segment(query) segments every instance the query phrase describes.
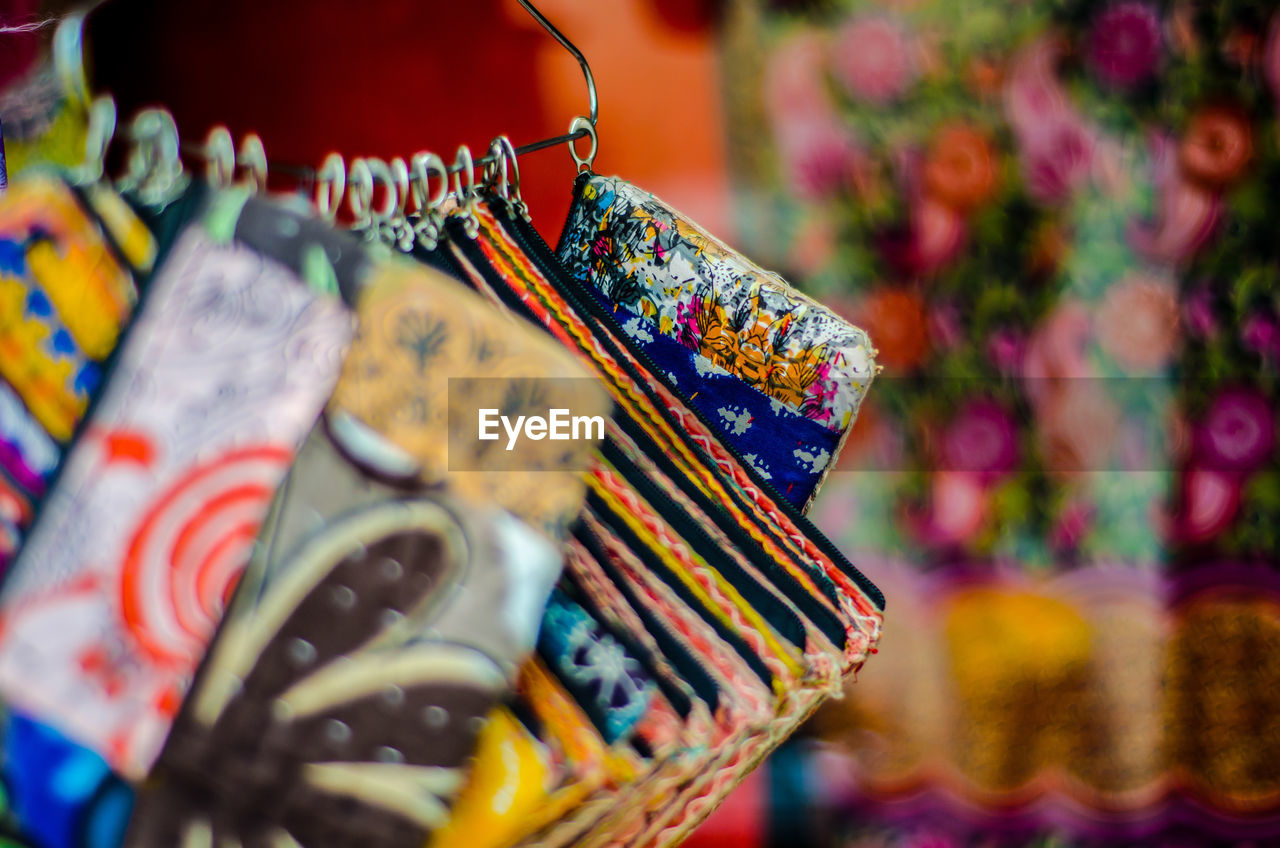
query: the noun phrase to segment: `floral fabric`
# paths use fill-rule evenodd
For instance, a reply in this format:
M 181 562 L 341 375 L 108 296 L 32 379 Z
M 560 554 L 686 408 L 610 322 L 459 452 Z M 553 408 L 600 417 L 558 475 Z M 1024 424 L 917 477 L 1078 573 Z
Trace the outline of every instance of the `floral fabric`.
M 1280 774 L 1265 763 L 1278 703 L 1270 694 L 1270 580 L 1280 547 L 1280 455 L 1276 454 L 1280 316 L 1273 241 L 1280 81 L 1280 19 L 1273 4 L 1073 0 L 1053 2 L 742 2 L 761 13 L 737 16 L 727 81 L 742 236 L 765 261 L 871 333 L 886 371 L 860 413 L 858 428 L 812 511 L 819 526 L 886 584 L 895 612 L 877 664 L 823 720 L 846 791 L 839 814 L 853 845 L 1162 844 L 1276 840 Z
M 653 698 L 655 685 L 635 658 L 585 610 L 559 591 L 553 592 L 547 606 L 539 636 L 539 645 L 543 657 L 572 690 L 583 693 L 579 700 L 591 706 L 594 713 L 600 716 L 605 740 L 612 744 L 632 731 Z
M 593 175 L 581 180 L 557 253 L 571 274 L 597 288 L 612 306 L 624 311 L 619 321 L 636 346 L 650 356 L 659 368 L 675 368 L 687 375 L 690 368 L 702 378 L 730 374 L 776 403 L 766 415 L 755 398 L 731 404 L 716 391 L 700 402 L 697 385 L 688 380 L 686 391 L 692 401 L 736 447 L 758 416 L 760 433 L 786 433 L 785 446 L 791 447 L 792 416 L 803 416 L 837 435 L 833 443 L 802 431 L 792 452 L 769 449 L 761 441 L 743 440 L 739 453 L 754 455 L 764 475 L 778 474 L 794 503 L 807 504 L 852 423 L 875 373 L 874 352 L 865 333 L 720 242 L 656 198 L 624 180 Z
M 796 506 L 804 509 L 840 452 L 843 432 L 829 429 L 817 421 L 800 414 L 784 402 L 744 386 L 742 380 L 701 355 L 693 355 L 675 339 L 652 332 L 650 324 L 629 309 L 614 306 L 613 311 L 626 335 L 650 356 L 672 384 L 692 397 L 691 404 L 701 411 L 711 425 L 754 471 Z

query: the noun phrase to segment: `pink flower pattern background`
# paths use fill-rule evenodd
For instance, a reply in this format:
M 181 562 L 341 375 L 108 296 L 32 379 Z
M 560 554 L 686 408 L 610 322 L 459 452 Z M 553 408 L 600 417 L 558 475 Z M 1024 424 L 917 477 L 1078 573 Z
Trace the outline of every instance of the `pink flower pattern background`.
M 818 722 L 832 745 L 824 761 L 850 808 L 850 845 L 976 844 L 1001 831 L 1001 844 L 1141 841 L 1162 836 L 1190 839 L 1280 838 L 1280 771 L 1264 758 L 1280 755 L 1280 692 L 1236 666 L 1270 667 L 1259 633 L 1280 629 L 1280 478 L 1275 411 L 1280 405 L 1280 267 L 1273 231 L 1280 209 L 1280 15 L 1267 3 L 1133 0 L 993 3 L 974 0 L 772 0 L 756 23 L 753 55 L 731 53 L 727 61 L 758 72 L 759 87 L 734 86 L 735 135 L 771 139 L 768 155 L 745 156 L 738 175 L 745 194 L 740 225 L 756 255 L 868 330 L 886 370 L 867 399 L 849 445 L 813 509 L 818 524 L 887 591 L 888 610 L 881 652 L 843 703 Z M 1060 656 L 1088 666 L 1080 688 L 1103 700 L 1127 691 L 1153 705 L 1147 713 L 1103 713 L 1149 741 L 1142 781 L 1109 783 L 1079 763 L 1120 770 L 1129 754 L 1121 741 L 1067 739 L 1022 780 L 975 779 L 989 759 L 1008 766 L 1045 731 L 1028 725 L 1001 748 L 942 744 L 977 698 L 1024 697 L 1027 702 L 1001 721 L 1067 727 L 1073 706 L 1041 678 Z M 957 633 L 1038 644 L 1026 669 L 966 679 L 963 657 L 984 650 Z M 916 724 L 895 730 L 894 713 L 913 709 L 884 691 L 916 692 L 925 667 L 946 684 Z M 1128 623 L 1058 587 L 1067 579 L 1086 582 L 1145 610 Z M 1146 644 L 1146 627 L 1172 634 L 1146 660 L 1124 659 L 1121 644 Z M 976 587 L 993 594 L 986 605 L 929 600 L 931 592 L 957 598 Z M 1065 604 L 1082 627 L 1055 626 L 1040 604 Z M 943 753 L 916 771 L 894 769 L 931 745 Z M 1197 615 L 1218 616 L 1212 626 L 1179 636 Z

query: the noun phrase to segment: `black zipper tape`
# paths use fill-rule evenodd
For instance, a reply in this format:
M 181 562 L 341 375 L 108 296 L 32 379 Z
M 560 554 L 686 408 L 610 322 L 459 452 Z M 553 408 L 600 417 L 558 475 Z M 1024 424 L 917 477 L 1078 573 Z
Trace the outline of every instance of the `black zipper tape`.
M 599 605 L 584 588 L 580 586 L 577 577 L 567 570 L 560 583 L 561 591 L 590 615 L 631 654 L 654 681 L 658 689 L 682 718 L 687 719 L 692 709 L 692 702 L 688 694 L 671 682 L 669 674 L 663 672 L 650 649 L 633 636 L 623 623 Z
M 607 441 L 602 446 L 602 454 L 614 468 L 682 539 L 694 553 L 698 555 L 732 584 L 780 636 L 804 651 L 807 641 L 803 622 L 795 613 L 742 569 L 734 559 L 724 554 L 720 545 L 714 541 L 703 527 L 677 506 L 673 499 L 637 466 L 630 461 L 614 443 Z
M 835 612 L 825 606 L 790 574 L 772 556 L 766 555 L 759 543 L 735 520 L 726 515 L 717 525 L 732 544 L 745 556 L 834 644 L 843 647 L 846 639 L 845 626 Z M 657 450 L 648 436 L 636 423 L 620 415 L 614 417 L 627 434 L 663 474 L 680 486 L 682 492 L 710 517 L 724 515 L 723 508 L 713 503 L 705 493 L 687 480 L 664 451 Z M 815 580 L 815 584 L 835 607 L 839 602 L 835 587 L 829 581 Z M 615 453 L 630 465 L 621 449 L 609 442 L 610 451 L 604 455 L 611 457 Z
M 597 517 L 643 564 L 647 570 L 660 579 L 689 607 L 697 613 L 746 663 L 751 670 L 772 690 L 774 677 L 757 653 L 731 628 L 712 613 L 663 561 L 661 556 L 639 539 L 624 519 L 593 491 L 587 493 L 587 503 Z

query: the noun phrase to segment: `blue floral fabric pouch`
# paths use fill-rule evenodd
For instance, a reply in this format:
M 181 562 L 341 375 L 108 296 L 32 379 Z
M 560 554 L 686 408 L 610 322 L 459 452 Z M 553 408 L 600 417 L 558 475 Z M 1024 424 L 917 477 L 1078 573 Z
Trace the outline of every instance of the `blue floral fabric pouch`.
M 868 334 L 720 242 L 654 196 L 620 178 L 586 174 L 575 185 L 575 198 L 556 253 L 570 273 L 593 287 L 637 347 L 681 389 L 690 403 L 738 453 L 797 507 L 805 509 L 838 456 L 877 370 Z

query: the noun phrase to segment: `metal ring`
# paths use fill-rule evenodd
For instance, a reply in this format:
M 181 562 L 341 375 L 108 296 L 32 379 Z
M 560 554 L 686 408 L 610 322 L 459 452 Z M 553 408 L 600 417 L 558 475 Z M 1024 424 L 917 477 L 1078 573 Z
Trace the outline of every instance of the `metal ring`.
M 595 160 L 595 152 L 600 146 L 599 139 L 595 135 L 595 126 L 589 118 L 585 118 L 580 115 L 568 124 L 568 135 L 575 136 L 580 129 L 584 129 L 591 141 L 591 148 L 584 157 L 577 155 L 577 138 L 572 138 L 568 144 L 568 155 L 572 156 L 573 162 L 579 170 L 591 170 L 591 165 Z
M 381 209 L 377 210 L 370 209 L 369 213 L 373 223 L 380 224 L 391 220 L 395 216 L 398 206 L 398 188 L 395 176 L 390 165 L 384 160 L 374 157 L 368 157 L 366 161 L 373 183 L 381 182 L 387 189 L 386 196 Z M 372 183 L 369 201 L 372 204 Z
M 325 158 L 316 176 L 316 191 L 315 200 L 317 211 L 326 221 L 334 221 L 343 198 L 346 186 L 346 172 L 344 159 L 339 153 L 331 152 Z
M 411 156 L 410 173 L 410 188 L 416 212 L 422 215 L 443 205 L 449 193 L 449 171 L 443 159 L 436 154 L 428 151 L 421 151 Z M 430 174 L 434 170 L 441 178 L 438 189 L 433 195 L 430 191 Z
M 348 191 L 349 206 L 357 227 L 367 226 L 370 219 L 370 211 L 374 189 L 372 172 L 368 162 L 361 156 L 352 161 L 348 179 Z
M 230 186 L 234 177 L 235 163 L 235 151 L 233 138 L 229 130 L 224 126 L 215 126 L 208 135 L 203 150 L 206 161 L 206 180 L 212 187 L 223 188 Z
M 508 200 L 510 195 L 509 182 L 509 170 L 506 158 L 506 152 L 497 137 L 491 141 L 486 157 L 489 160 L 485 163 L 482 173 L 482 179 L 485 185 L 491 189 L 503 199 Z
M 466 204 L 474 196 L 475 186 L 474 161 L 469 149 L 465 144 L 457 149 L 453 166 L 453 195 L 459 206 Z M 467 176 L 466 194 L 462 188 L 461 174 L 465 169 Z
M 89 108 L 85 145 L 85 158 L 76 177 L 81 184 L 92 184 L 100 181 L 104 174 L 106 152 L 114 136 L 117 125 L 117 109 L 113 98 L 109 95 L 102 95 L 94 100 Z
M 475 239 L 479 231 L 479 222 L 475 212 L 476 199 L 474 165 L 474 161 L 468 147 L 464 145 L 458 148 L 454 161 L 453 186 L 453 193 L 457 206 L 454 213 L 461 217 L 464 230 L 469 237 Z M 467 186 L 464 194 L 461 175 L 465 169 L 467 176 Z
M 237 159 L 240 166 L 247 171 L 247 180 L 245 184 L 254 193 L 265 192 L 267 185 L 268 162 L 263 144 L 259 136 L 255 133 L 250 133 L 243 138 Z
M 397 156 L 390 161 L 389 166 L 395 188 L 395 194 L 396 200 L 394 214 L 398 218 L 405 216 L 410 192 L 409 186 L 410 180 L 408 167 L 404 159 Z
M 489 152 L 494 161 L 486 168 L 486 176 L 501 176 L 503 183 L 495 188 L 503 199 L 509 199 L 519 203 L 521 199 L 521 179 L 516 149 L 507 135 L 498 135 L 490 144 Z
M 162 109 L 152 108 L 140 111 L 132 123 L 130 134 L 134 143 L 125 182 L 129 189 L 136 190 L 145 204 L 163 203 L 183 179 L 183 167 L 179 153 L 180 145 L 177 127 L 170 113 Z

